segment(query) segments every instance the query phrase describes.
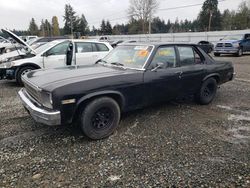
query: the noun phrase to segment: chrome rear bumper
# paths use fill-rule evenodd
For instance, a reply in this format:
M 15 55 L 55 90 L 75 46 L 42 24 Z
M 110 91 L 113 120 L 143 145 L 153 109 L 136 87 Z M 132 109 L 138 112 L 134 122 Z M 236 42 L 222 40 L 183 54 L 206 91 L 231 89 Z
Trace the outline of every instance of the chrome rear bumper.
M 19 96 L 25 108 L 36 122 L 37 122 L 51 126 L 58 125 L 62 124 L 61 123 L 61 115 L 60 111 L 48 111 L 39 107 L 38 107 L 33 103 L 25 89 L 23 87 L 18 93 Z

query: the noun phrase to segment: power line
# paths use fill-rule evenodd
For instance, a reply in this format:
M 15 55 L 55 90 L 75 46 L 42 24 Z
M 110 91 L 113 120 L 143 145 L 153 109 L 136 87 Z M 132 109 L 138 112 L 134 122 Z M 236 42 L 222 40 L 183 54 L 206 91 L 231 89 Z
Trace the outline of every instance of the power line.
M 205 3 L 200 3 L 198 4 L 193 4 L 181 6 L 175 7 L 166 8 L 158 9 L 158 11 L 165 11 L 174 10 L 186 8 L 194 7 L 203 5 Z M 127 16 L 121 17 L 110 19 L 109 20 L 109 21 L 113 21 L 127 18 L 131 16 L 135 16 L 135 14 L 128 14 Z M 219 0 L 218 3 L 227 1 L 229 0 Z M 97 22 L 98 21 L 90 23 L 90 25 L 92 25 L 96 23 L 99 23 L 99 21 Z
M 168 8 L 158 9 L 160 11 L 174 10 L 179 9 L 192 7 L 199 6 L 203 5 L 203 3 L 198 3 L 200 4 L 194 4 L 181 6 Z M 218 3 L 226 1 L 229 1 L 227 0 L 219 0 Z

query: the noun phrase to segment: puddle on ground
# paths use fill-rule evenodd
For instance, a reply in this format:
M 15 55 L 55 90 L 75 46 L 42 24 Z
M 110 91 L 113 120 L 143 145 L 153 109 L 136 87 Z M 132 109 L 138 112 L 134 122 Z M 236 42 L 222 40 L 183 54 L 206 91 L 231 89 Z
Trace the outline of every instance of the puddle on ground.
M 242 143 L 249 144 L 250 142 L 250 112 L 247 108 L 247 110 L 241 110 L 240 108 L 236 108 L 229 106 L 217 105 L 218 108 L 223 109 L 229 112 L 230 113 L 228 116 L 228 121 L 232 123 L 232 126 L 228 126 L 231 127 L 225 131 L 224 134 L 223 139 L 231 143 L 237 144 Z

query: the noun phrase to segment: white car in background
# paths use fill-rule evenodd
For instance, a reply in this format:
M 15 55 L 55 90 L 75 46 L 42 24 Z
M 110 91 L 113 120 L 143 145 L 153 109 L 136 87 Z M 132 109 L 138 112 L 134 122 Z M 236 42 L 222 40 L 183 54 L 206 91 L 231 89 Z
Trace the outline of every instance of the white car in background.
M 4 51 L 6 47 L 11 47 L 13 44 L 8 40 L 0 36 L 0 54 Z
M 26 58 L 15 60 L 10 58 L 6 61 L 0 64 L 0 79 L 15 79 L 18 84 L 22 84 L 21 76 L 32 70 L 37 69 L 47 69 L 61 67 L 65 66 L 80 65 L 90 65 L 96 63 L 100 59 L 106 56 L 113 48 L 109 43 L 103 42 L 82 40 L 80 39 L 75 40 L 69 39 L 56 40 L 48 43 L 34 50 L 27 44 L 21 39 L 13 33 L 9 33 L 18 43 L 24 45 L 28 49 L 25 53 Z

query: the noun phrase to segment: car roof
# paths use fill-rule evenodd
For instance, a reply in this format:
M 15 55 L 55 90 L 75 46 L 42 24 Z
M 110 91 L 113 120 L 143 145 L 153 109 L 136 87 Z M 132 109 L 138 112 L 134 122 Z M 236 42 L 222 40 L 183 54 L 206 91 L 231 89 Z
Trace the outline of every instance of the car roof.
M 118 44 L 118 46 L 127 45 L 135 46 L 140 45 L 138 46 L 142 45 L 153 46 L 157 47 L 165 45 L 184 45 L 193 46 L 197 46 L 197 44 L 192 43 L 176 42 L 142 42 L 138 43 L 124 43 Z

